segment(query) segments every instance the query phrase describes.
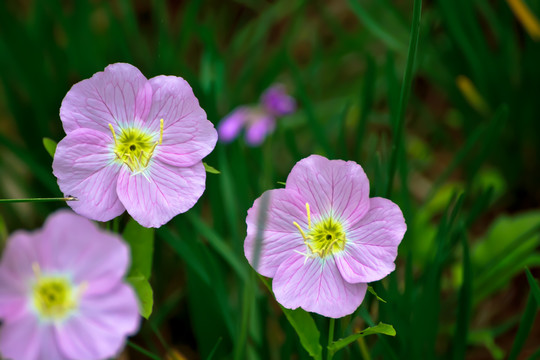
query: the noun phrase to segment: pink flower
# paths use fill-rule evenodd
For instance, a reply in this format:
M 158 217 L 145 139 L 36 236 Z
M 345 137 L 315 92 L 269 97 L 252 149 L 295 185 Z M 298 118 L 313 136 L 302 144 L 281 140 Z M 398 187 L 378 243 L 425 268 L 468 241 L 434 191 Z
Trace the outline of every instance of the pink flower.
M 234 110 L 222 120 L 218 126 L 219 137 L 220 141 L 227 143 L 235 139 L 239 134 L 241 130 L 245 127 L 245 136 L 247 144 L 251 146 L 259 146 L 263 142 L 267 135 L 274 131 L 277 117 L 287 115 L 293 113 L 296 109 L 296 103 L 294 99 L 287 94 L 284 86 L 280 84 L 276 84 L 267 89 L 261 96 L 260 106 L 243 106 L 239 107 Z
M 244 246 L 246 256 L 250 264 L 262 275 L 273 278 L 273 290 L 277 300 L 286 308 L 294 309 L 299 307 L 328 317 L 339 318 L 350 314 L 356 310 L 364 298 L 368 282 L 380 280 L 394 270 L 398 247 L 406 230 L 406 225 L 401 211 L 397 205 L 384 198 L 369 198 L 369 182 L 361 166 L 352 161 L 332 160 L 313 154 L 296 164 L 289 175 L 284 189 L 269 190 L 256 200 L 247 217 L 247 235 Z M 258 258 L 256 241 L 258 233 L 262 233 L 262 242 Z M 260 230 L 258 222 L 265 217 L 266 221 Z M 260 211 L 267 211 L 266 217 L 261 215 Z
M 0 352 L 3 357 L 15 360 L 70 360 L 81 359 L 94 360 L 110 358 L 118 354 L 124 345 L 127 336 L 136 332 L 140 321 L 136 296 L 131 287 L 124 283 L 123 278 L 129 266 L 129 249 L 119 236 L 99 229 L 90 221 L 69 211 L 60 210 L 49 217 L 42 229 L 32 232 L 18 231 L 9 238 L 0 263 L 0 318 L 2 322 L 0 329 Z
M 105 221 L 115 218 L 126 210 L 140 224 L 147 227 L 159 227 L 176 215 L 187 211 L 196 203 L 204 191 L 206 174 L 201 160 L 212 151 L 217 140 L 217 133 L 186 81 L 179 77 L 171 76 L 158 76 L 147 80 L 138 69 L 129 64 L 117 63 L 74 85 L 63 100 L 60 113 L 66 136 L 58 145 L 53 163 L 53 171 L 64 194 L 76 197 L 80 200 L 68 203 L 76 212 L 91 219 Z

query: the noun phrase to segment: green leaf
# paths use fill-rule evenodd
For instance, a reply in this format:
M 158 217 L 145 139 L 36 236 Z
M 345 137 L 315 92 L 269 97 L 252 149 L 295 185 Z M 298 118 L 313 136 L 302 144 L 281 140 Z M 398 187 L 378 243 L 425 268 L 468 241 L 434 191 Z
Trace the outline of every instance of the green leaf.
M 213 167 L 204 162 L 203 163 L 204 167 L 206 172 L 214 174 L 219 174 L 222 173 Z
M 279 182 L 276 183 L 284 186 L 286 186 L 286 183 L 284 182 L 277 181 Z
M 44 137 L 43 140 L 43 144 L 45 148 L 52 158 L 54 156 L 57 145 L 57 143 L 51 139 L 46 137 Z
M 391 336 L 395 336 L 396 332 L 392 325 L 386 324 L 380 322 L 378 325 L 371 327 L 342 339 L 335 341 L 330 345 L 328 346 L 328 350 L 333 354 L 360 338 L 368 335 L 377 334 L 382 334 Z
M 136 292 L 139 299 L 139 312 L 144 318 L 148 319 L 152 312 L 153 304 L 153 291 L 147 278 L 139 272 L 135 270 L 128 276 L 126 280 L 132 285 Z
M 384 303 L 388 303 L 385 300 L 378 296 L 378 295 L 375 291 L 372 286 L 368 286 L 367 290 L 377 298 L 377 300 L 378 300 Z
M 280 306 L 287 319 L 298 335 L 300 339 L 301 344 L 311 357 L 317 360 L 322 360 L 322 347 L 319 341 L 320 337 L 320 333 L 311 315 L 307 312 L 299 308 L 294 310 L 284 308 L 280 303 Z M 272 289 L 269 281 L 265 278 L 259 275 L 260 278 L 271 293 Z
M 138 272 L 147 279 L 149 279 L 151 275 L 152 263 L 154 248 L 154 230 L 150 228 L 146 228 L 138 224 L 134 219 L 130 219 L 123 233 L 123 237 L 130 246 L 131 256 L 131 268 L 129 274 L 133 274 L 134 272 Z
M 537 282 L 537 281 L 532 275 L 529 270 L 529 269 L 525 268 L 527 278 L 531 289 L 531 292 L 535 299 L 537 303 L 537 307 L 540 307 L 540 288 Z

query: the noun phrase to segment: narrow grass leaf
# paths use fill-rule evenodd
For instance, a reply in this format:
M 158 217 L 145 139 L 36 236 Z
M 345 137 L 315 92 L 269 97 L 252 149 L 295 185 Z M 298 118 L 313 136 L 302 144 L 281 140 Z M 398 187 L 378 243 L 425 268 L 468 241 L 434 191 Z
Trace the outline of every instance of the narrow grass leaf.
M 207 225 L 198 217 L 191 213 L 187 213 L 187 218 L 193 225 L 200 235 L 207 239 L 208 242 L 217 253 L 234 269 L 237 274 L 243 281 L 247 281 L 248 274 L 243 262 L 232 250 L 229 246 L 212 228 Z
M 462 284 L 459 295 L 457 319 L 457 323 L 455 329 L 453 344 L 453 359 L 457 360 L 465 358 L 465 353 L 467 344 L 469 324 L 470 320 L 472 304 L 472 281 L 471 264 L 469 252 L 469 246 L 464 232 L 461 237 L 463 253 L 463 265 Z
M 540 288 L 537 281 L 532 275 L 528 268 L 525 269 L 526 274 L 531 290 L 531 292 L 535 299 L 537 303 L 537 306 L 540 307 Z
M 347 0 L 349 6 L 357 17 L 361 20 L 365 27 L 388 46 L 390 48 L 396 51 L 402 51 L 405 49 L 405 45 L 398 40 L 390 33 L 383 28 L 374 18 L 370 16 L 369 12 L 363 7 L 361 0 Z
M 516 360 L 518 357 L 532 328 L 537 313 L 538 307 L 534 294 L 534 291 L 531 289 L 524 312 L 519 323 L 520 324 L 518 329 L 509 355 L 507 360 Z
M 409 99 L 412 81 L 414 73 L 420 29 L 421 10 L 422 6 L 422 0 L 415 0 L 413 7 L 413 16 L 410 39 L 407 56 L 406 67 L 403 78 L 398 108 L 397 119 L 392 123 L 394 124 L 390 163 L 386 194 L 387 199 L 391 197 L 394 176 L 397 167 L 398 157 L 403 140 L 404 134 L 405 110 Z

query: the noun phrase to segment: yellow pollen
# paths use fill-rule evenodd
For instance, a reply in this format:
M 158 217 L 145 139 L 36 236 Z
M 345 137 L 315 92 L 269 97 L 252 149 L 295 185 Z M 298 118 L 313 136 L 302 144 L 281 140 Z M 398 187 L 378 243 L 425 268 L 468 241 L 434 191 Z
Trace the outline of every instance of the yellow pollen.
M 33 264 L 34 271 L 38 274 L 32 290 L 34 308 L 42 320 L 49 321 L 60 321 L 68 317 L 74 311 L 78 308 L 79 299 L 89 285 L 85 282 L 76 287 L 67 278 L 60 276 L 46 276 L 42 275 L 37 264 Z
M 129 168 L 131 172 L 135 174 L 143 172 L 148 166 L 157 146 L 162 144 L 163 139 L 164 125 L 163 119 L 160 119 L 159 139 L 156 142 L 154 135 L 137 128 L 121 128 L 119 136 L 117 138 L 113 126 L 109 124 L 114 140 L 114 153 L 116 156 L 116 160 L 122 162 Z
M 332 255 L 341 251 L 345 248 L 346 240 L 346 235 L 342 225 L 340 222 L 335 220 L 331 217 L 318 221 L 312 226 L 309 203 L 306 203 L 306 209 L 308 224 L 308 231 L 307 235 L 297 222 L 293 220 L 293 223 L 297 228 L 302 236 L 303 240 L 309 251 L 309 254 L 302 254 L 308 257 L 317 256 L 324 258 L 329 255 Z

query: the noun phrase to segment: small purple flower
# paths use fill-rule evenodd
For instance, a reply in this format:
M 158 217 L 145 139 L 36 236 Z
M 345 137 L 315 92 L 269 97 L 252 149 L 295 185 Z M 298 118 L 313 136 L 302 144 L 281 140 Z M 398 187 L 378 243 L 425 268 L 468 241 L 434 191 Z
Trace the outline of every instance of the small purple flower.
M 337 318 L 348 315 L 355 311 L 363 300 L 369 282 L 380 280 L 394 270 L 398 247 L 406 230 L 406 225 L 401 211 L 397 205 L 385 198 L 369 198 L 369 182 L 361 166 L 352 161 L 330 160 L 315 154 L 298 162 L 293 168 L 287 179 L 285 188 L 266 191 L 254 204 L 247 214 L 247 235 L 244 245 L 245 255 L 252 266 L 256 263 L 256 271 L 264 276 L 273 278 L 273 288 L 277 301 L 287 308 L 294 309 L 299 307 L 328 317 Z M 256 236 L 262 231 L 262 241 L 259 259 L 255 259 Z M 257 229 L 261 211 L 268 211 L 263 229 Z M 261 203 L 267 203 L 269 208 L 263 209 Z
M 119 236 L 99 229 L 91 221 L 66 210 L 60 210 L 49 217 L 43 228 L 33 232 L 19 231 L 10 236 L 0 262 L 0 318 L 2 322 L 0 329 L 0 352 L 3 357 L 15 360 L 70 360 L 79 359 L 96 360 L 110 358 L 118 354 L 124 345 L 127 337 L 138 330 L 140 321 L 137 299 L 133 289 L 122 280 L 129 266 L 129 249 Z
M 293 113 L 296 109 L 296 103 L 294 99 L 286 93 L 284 85 L 278 84 L 272 86 L 263 93 L 261 97 L 260 105 L 256 106 L 243 106 L 239 107 L 234 110 L 222 120 L 218 126 L 219 138 L 221 142 L 229 142 L 235 139 L 244 127 L 246 142 L 252 146 L 259 146 L 264 140 L 266 136 L 274 131 L 277 117 L 284 116 Z
M 108 221 L 127 211 L 137 222 L 146 227 L 159 227 L 176 215 L 188 211 L 204 193 L 206 174 L 201 160 L 212 151 L 217 140 L 217 133 L 186 81 L 179 77 L 171 76 L 158 76 L 148 80 L 138 69 L 129 64 L 117 63 L 74 85 L 63 100 L 60 115 L 67 136 L 58 143 L 53 163 L 53 171 L 64 194 L 77 197 L 79 201 L 68 203 L 77 213 L 98 221 Z

